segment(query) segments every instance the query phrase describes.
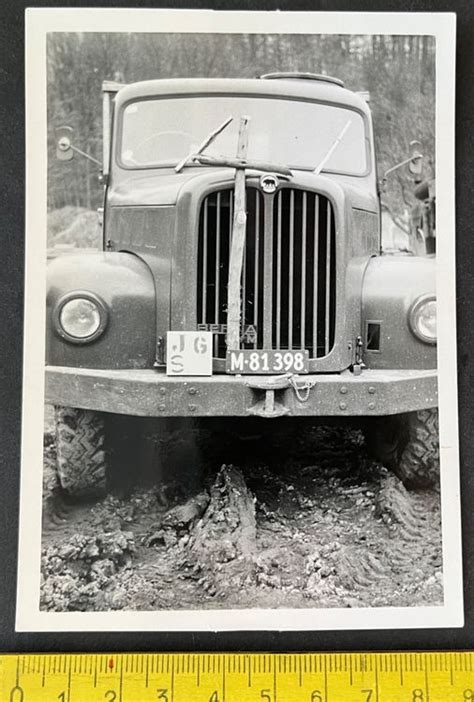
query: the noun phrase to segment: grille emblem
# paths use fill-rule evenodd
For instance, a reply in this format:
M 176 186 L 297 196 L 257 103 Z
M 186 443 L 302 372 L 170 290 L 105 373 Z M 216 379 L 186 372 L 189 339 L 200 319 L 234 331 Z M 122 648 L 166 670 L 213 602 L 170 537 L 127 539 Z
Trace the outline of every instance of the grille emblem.
M 266 174 L 261 176 L 260 181 L 260 185 L 263 191 L 268 194 L 274 193 L 277 189 L 279 182 L 277 176 L 272 174 Z

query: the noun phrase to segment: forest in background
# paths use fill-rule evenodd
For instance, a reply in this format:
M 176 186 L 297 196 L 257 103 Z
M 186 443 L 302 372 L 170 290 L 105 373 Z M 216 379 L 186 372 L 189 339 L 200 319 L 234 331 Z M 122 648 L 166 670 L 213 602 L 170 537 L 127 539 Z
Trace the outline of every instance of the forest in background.
M 255 77 L 266 72 L 295 71 L 322 73 L 341 78 L 348 89 L 368 91 L 373 115 L 378 173 L 382 175 L 387 169 L 408 156 L 410 140 L 421 141 L 427 175 L 433 175 L 435 134 L 435 41 L 431 36 L 222 34 L 54 33 L 48 36 L 47 63 L 48 93 L 48 207 L 50 211 L 69 206 L 94 209 L 101 204 L 102 191 L 97 179 L 97 166 L 78 156 L 71 162 L 57 161 L 55 155 L 55 128 L 67 124 L 74 128 L 74 144 L 100 160 L 102 145 L 101 85 L 103 80 L 130 82 L 159 78 L 186 77 Z M 391 176 L 384 199 L 395 213 L 402 216 L 413 200 L 409 175 L 405 169 Z

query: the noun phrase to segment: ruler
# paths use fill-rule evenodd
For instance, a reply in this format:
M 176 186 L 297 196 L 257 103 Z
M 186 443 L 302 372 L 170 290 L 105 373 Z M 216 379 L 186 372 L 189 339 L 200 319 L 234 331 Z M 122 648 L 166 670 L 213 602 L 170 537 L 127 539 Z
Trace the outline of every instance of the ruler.
M 0 656 L 0 702 L 339 702 L 457 702 L 474 701 L 474 652 L 448 653 L 402 653 L 262 654 L 196 654 L 88 654 L 8 655 Z

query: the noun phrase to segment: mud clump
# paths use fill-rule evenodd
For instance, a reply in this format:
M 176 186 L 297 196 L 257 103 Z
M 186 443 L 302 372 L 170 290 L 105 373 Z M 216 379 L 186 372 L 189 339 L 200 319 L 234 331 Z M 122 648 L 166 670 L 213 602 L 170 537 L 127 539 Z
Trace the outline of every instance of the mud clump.
M 176 545 L 178 541 L 194 524 L 202 515 L 206 509 L 209 503 L 209 494 L 206 492 L 202 492 L 192 497 L 183 504 L 179 504 L 171 508 L 162 518 L 159 523 L 159 528 L 153 530 L 151 534 L 147 535 L 143 542 L 148 546 L 151 546 L 155 544 L 162 543 L 166 546 Z M 186 543 L 184 539 L 182 543 Z
M 47 547 L 42 554 L 42 585 L 41 608 L 54 611 L 96 609 L 96 605 L 101 601 L 106 604 L 105 591 L 112 578 L 120 569 L 130 566 L 135 547 L 133 533 L 117 531 L 96 536 L 88 534 L 76 534 L 60 545 Z
M 212 595 L 222 591 L 222 587 L 231 581 L 235 588 L 243 584 L 251 577 L 254 564 L 252 557 L 256 551 L 256 529 L 255 498 L 249 490 L 241 470 L 233 466 L 223 466 L 219 471 L 210 491 L 209 504 L 202 518 L 197 524 L 189 538 L 184 541 L 182 563 L 186 571 L 190 568 L 192 576 L 197 577 L 197 583 Z

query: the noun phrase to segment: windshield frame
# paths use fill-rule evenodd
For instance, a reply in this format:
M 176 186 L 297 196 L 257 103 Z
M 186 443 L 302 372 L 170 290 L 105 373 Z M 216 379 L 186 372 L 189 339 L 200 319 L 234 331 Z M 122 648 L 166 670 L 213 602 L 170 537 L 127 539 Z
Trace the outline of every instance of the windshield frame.
M 365 178 L 371 174 L 373 170 L 372 132 L 369 120 L 365 112 L 355 106 L 333 101 L 305 97 L 268 94 L 258 94 L 242 92 L 202 92 L 192 93 L 187 92 L 179 93 L 172 93 L 160 95 L 149 95 L 134 97 L 123 103 L 118 111 L 116 128 L 115 132 L 116 136 L 114 152 L 114 159 L 119 168 L 126 171 L 138 171 L 172 169 L 180 161 L 132 166 L 125 164 L 121 158 L 121 151 L 123 131 L 123 119 L 126 108 L 130 105 L 139 102 L 178 99 L 189 99 L 215 97 L 250 98 L 310 103 L 334 107 L 358 114 L 362 118 L 364 126 L 364 138 L 366 165 L 366 171 L 359 173 L 323 168 L 321 172 L 356 178 Z M 282 164 L 287 165 L 293 170 L 298 170 L 311 173 L 312 168 Z M 207 167 L 197 164 L 188 164 L 197 168 L 205 168 Z M 315 163 L 314 168 L 319 164 Z

